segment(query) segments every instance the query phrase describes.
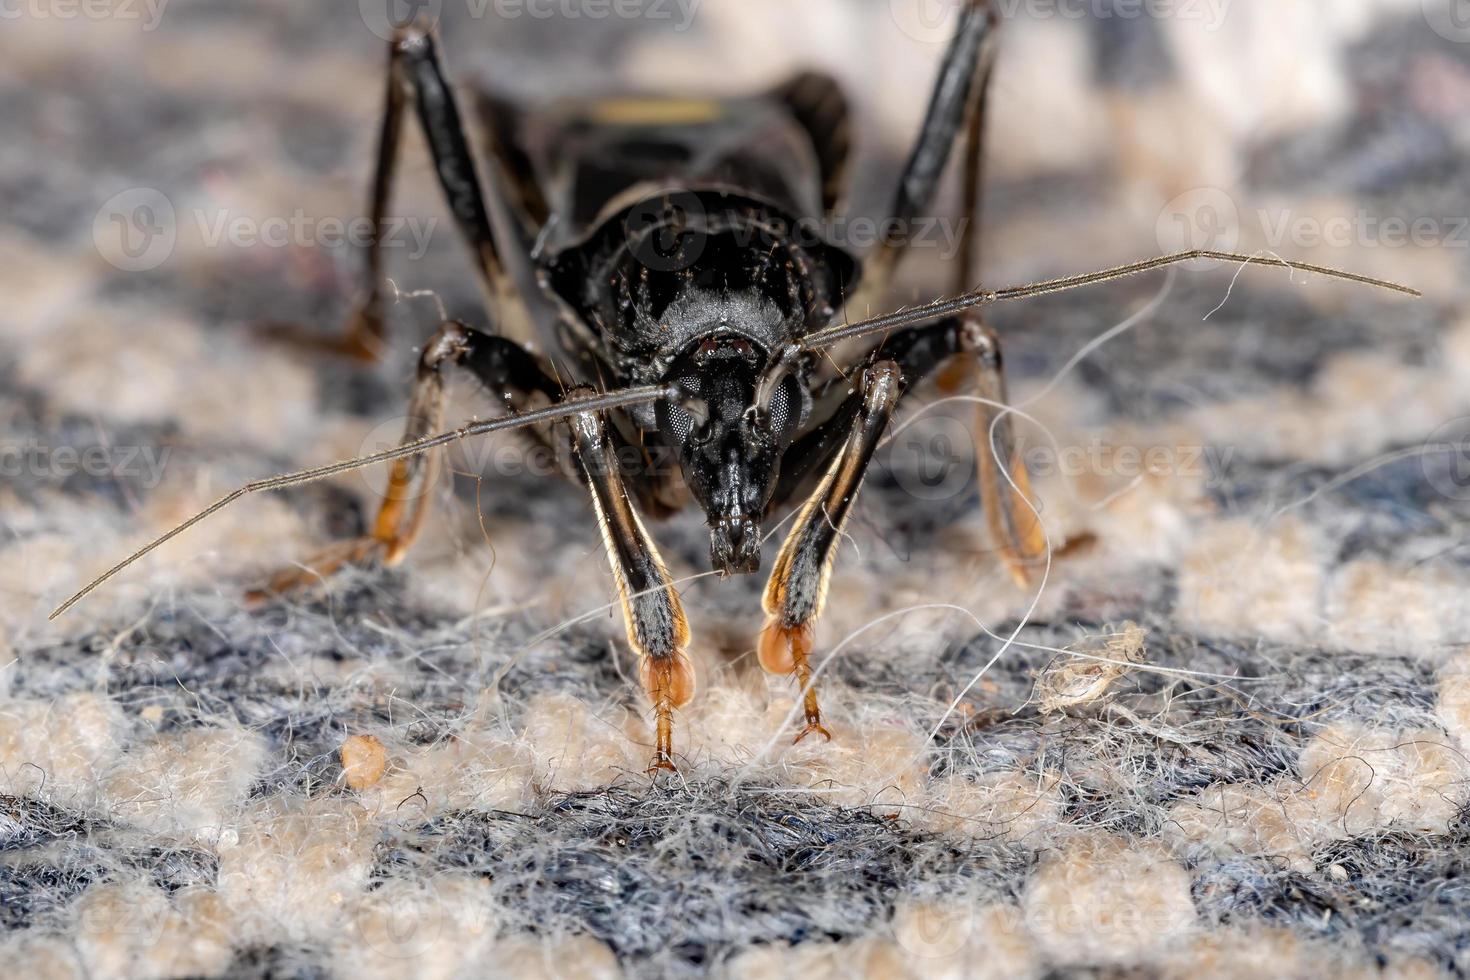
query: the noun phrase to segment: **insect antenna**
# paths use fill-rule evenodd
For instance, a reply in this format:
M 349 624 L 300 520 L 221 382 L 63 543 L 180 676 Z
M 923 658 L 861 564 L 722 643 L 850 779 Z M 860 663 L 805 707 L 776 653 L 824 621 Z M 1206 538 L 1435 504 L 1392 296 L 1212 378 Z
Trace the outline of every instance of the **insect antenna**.
M 676 385 L 651 385 L 625 389 L 492 419 L 476 421 L 452 430 L 405 443 L 396 447 L 371 454 L 252 482 L 233 491 L 153 540 L 101 574 L 50 613 L 47 620 L 54 620 L 115 575 L 163 544 L 244 496 L 257 492 L 275 490 L 316 481 L 371 465 L 416 455 L 435 448 L 470 437 L 565 418 L 582 412 L 607 410 L 667 399 L 686 399 L 686 394 Z
M 1153 270 L 1201 259 L 1212 259 L 1249 265 L 1286 268 L 1366 285 L 1415 297 L 1423 295 L 1417 290 L 1397 283 L 1309 263 L 1284 259 L 1278 256 L 1249 255 L 1215 250 L 1196 249 L 1122 265 L 1099 271 L 992 290 L 980 289 L 892 313 L 819 330 L 802 339 L 802 348 L 809 350 L 820 349 L 854 338 L 949 315 L 973 307 L 1055 293 L 1141 274 Z

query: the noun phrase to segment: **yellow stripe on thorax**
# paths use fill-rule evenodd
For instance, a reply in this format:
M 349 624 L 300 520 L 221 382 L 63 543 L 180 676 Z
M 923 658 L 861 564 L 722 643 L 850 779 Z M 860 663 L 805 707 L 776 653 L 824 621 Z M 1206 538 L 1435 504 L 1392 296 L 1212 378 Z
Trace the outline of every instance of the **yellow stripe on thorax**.
M 724 106 L 720 101 L 707 99 L 622 98 L 594 102 L 588 109 L 588 117 L 594 122 L 611 125 L 676 125 L 714 122 L 724 114 Z

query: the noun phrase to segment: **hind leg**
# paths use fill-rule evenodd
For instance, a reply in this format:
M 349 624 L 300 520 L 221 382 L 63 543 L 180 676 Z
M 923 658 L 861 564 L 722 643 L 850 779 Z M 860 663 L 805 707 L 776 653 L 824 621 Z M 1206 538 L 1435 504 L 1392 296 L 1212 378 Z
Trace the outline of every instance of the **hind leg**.
M 850 306 L 859 317 L 883 305 L 897 266 L 910 245 L 915 224 L 937 196 L 941 178 L 963 130 L 966 150 L 963 192 L 964 208 L 955 276 L 961 292 L 974 287 L 968 280 L 978 262 L 978 215 L 985 107 L 998 20 L 989 0 L 968 0 L 941 65 L 922 124 L 899 180 L 889 212 L 889 221 L 894 230 L 867 260 L 862 287 Z

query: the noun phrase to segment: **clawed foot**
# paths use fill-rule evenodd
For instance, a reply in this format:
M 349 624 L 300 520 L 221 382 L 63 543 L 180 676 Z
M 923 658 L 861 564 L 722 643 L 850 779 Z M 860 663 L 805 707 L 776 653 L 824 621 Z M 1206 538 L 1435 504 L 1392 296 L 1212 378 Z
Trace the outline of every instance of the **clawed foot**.
M 816 734 L 821 735 L 826 742 L 830 742 L 832 738 L 830 731 L 822 724 L 819 719 L 808 719 L 804 728 L 794 737 L 793 744 L 798 744 L 809 735 Z
M 647 771 L 651 776 L 659 771 L 678 772 L 673 762 L 673 709 L 687 703 L 693 696 L 695 680 L 692 664 L 681 650 L 670 655 L 659 657 L 644 657 L 640 664 L 640 674 L 643 684 L 653 703 L 655 716 L 655 757 Z
M 760 663 L 769 672 L 793 675 L 801 692 L 806 721 L 805 727 L 796 735 L 793 744 L 799 743 L 809 735 L 818 734 L 827 742 L 832 741 L 831 733 L 822 723 L 810 660 L 813 644 L 814 631 L 810 621 L 789 627 L 773 617 L 762 630 L 758 651 Z

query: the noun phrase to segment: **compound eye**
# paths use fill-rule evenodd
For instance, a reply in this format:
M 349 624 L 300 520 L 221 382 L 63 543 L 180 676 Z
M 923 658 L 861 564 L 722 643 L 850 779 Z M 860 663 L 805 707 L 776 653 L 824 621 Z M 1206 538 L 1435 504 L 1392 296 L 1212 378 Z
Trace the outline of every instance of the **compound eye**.
M 665 402 L 658 405 L 655 411 L 658 426 L 667 438 L 676 445 L 683 445 L 689 441 L 696 428 L 694 417 L 679 405 Z
M 801 422 L 803 401 L 800 384 L 794 376 L 787 376 L 777 386 L 772 395 L 769 407 L 769 420 L 772 433 L 779 445 L 789 444 Z
M 701 411 L 699 394 L 703 386 L 703 380 L 697 372 L 689 372 L 674 382 L 691 397 L 692 404 L 687 407 L 675 401 L 660 401 L 654 406 L 655 420 L 659 430 L 674 445 L 681 446 L 700 441 L 702 432 L 708 432 L 706 412 Z

